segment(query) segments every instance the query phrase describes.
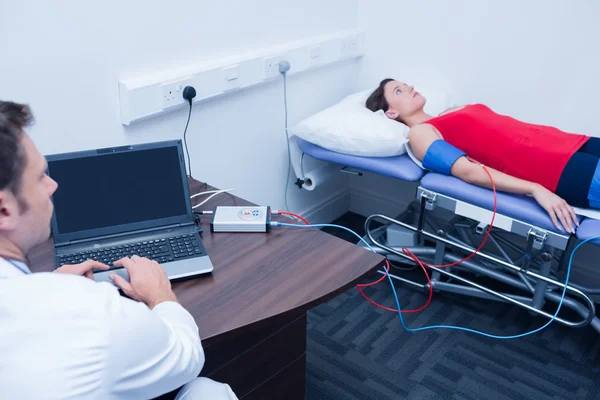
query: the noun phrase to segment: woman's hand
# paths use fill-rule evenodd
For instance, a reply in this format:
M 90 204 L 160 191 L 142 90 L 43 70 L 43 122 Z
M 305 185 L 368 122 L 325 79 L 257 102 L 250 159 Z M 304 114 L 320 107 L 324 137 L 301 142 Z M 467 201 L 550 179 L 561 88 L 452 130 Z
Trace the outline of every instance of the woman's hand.
M 536 187 L 532 192 L 532 195 L 539 204 L 543 208 L 547 211 L 555 226 L 560 230 L 565 230 L 570 233 L 574 233 L 575 231 L 574 226 L 579 226 L 576 214 L 573 209 L 565 200 L 541 185 Z

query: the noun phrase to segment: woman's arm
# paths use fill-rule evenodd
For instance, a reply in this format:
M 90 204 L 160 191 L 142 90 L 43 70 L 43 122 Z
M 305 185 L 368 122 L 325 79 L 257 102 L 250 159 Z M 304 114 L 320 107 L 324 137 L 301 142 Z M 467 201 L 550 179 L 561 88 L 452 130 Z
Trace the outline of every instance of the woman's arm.
M 465 157 L 461 157 L 455 162 L 450 171 L 452 175 L 465 181 L 471 184 L 488 188 L 492 188 L 490 178 L 480 164 L 471 161 Z M 490 173 L 495 183 L 496 190 L 510 193 L 519 194 L 532 195 L 537 191 L 541 185 L 528 181 L 520 179 L 486 166 L 486 168 Z
M 541 185 L 514 177 L 486 166 L 494 181 L 496 190 L 510 193 L 530 195 L 546 210 L 557 228 L 561 230 L 566 226 L 566 231 L 574 233 L 573 224 L 579 226 L 575 211 L 563 199 Z M 490 177 L 480 165 L 472 162 L 465 157 L 460 157 L 453 165 L 450 174 L 471 184 L 488 188 L 492 187 Z M 413 127 L 409 133 L 409 140 L 413 151 L 416 157 L 422 161 L 429 147 L 435 140 L 442 139 L 438 132 L 428 125 L 418 125 Z
M 563 199 L 551 191 L 541 185 L 514 177 L 486 166 L 493 180 L 497 191 L 501 191 L 510 193 L 530 195 L 547 211 L 555 226 L 560 230 L 565 230 L 570 233 L 575 233 L 574 227 L 579 225 L 576 214 L 571 206 Z M 492 188 L 490 177 L 480 165 L 472 162 L 465 157 L 461 157 L 454 164 L 451 169 L 451 174 L 471 184 L 488 188 Z

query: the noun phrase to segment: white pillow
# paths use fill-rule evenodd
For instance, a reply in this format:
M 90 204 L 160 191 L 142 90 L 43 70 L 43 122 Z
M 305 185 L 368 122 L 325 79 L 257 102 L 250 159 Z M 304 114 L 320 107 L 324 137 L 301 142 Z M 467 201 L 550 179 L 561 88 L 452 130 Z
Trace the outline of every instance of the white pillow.
M 409 157 L 414 162 L 422 169 L 425 169 L 421 161 L 417 158 L 412 149 L 408 141 L 405 145 L 406 151 Z
M 374 89 L 369 89 L 348 96 L 338 103 L 305 119 L 288 131 L 318 146 L 341 153 L 360 156 L 384 157 L 404 154 L 406 150 L 405 146 L 409 129 L 406 125 L 388 118 L 382 110 L 374 112 L 365 107 L 366 100 Z M 437 115 L 449 107 L 448 95 L 441 93 L 437 96 L 437 102 L 430 103 L 429 92 L 418 89 L 426 98 L 427 102 L 424 110 L 432 115 Z

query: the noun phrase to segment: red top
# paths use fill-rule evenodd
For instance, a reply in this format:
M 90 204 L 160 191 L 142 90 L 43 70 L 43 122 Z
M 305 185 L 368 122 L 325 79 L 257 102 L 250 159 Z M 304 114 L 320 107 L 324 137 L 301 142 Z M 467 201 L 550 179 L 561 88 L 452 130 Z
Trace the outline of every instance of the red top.
M 467 105 L 460 110 L 439 116 L 426 121 L 437 129 L 447 142 L 467 153 L 469 157 L 485 165 L 515 177 L 540 184 L 554 192 L 558 184 L 562 171 L 573 154 L 585 144 L 589 136 L 567 133 L 552 127 L 527 123 L 496 113 L 483 104 Z

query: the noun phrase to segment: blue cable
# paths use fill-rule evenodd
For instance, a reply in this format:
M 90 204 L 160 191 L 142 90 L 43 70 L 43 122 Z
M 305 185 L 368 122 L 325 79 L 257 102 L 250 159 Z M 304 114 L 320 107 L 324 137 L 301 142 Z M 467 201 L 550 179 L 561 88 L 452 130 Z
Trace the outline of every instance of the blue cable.
M 357 237 L 373 252 L 375 252 L 373 248 L 359 235 L 355 232 L 350 229 L 340 225 L 330 224 L 317 224 L 305 225 L 285 223 L 277 221 L 274 221 L 277 226 L 287 226 L 301 228 L 311 228 L 330 227 L 339 228 L 347 231 L 351 233 Z
M 290 143 L 288 129 L 288 116 L 287 93 L 287 82 L 286 73 L 282 73 L 283 77 L 284 101 L 284 105 L 285 131 L 287 147 L 288 157 L 288 167 L 287 171 L 284 197 L 284 201 L 286 209 L 289 213 L 290 209 L 288 203 L 288 194 L 291 166 L 291 156 Z
M 586 243 L 593 240 L 600 239 L 600 235 L 583 241 L 574 248 L 570 256 L 562 295 L 556 311 L 552 318 L 544 325 L 534 330 L 517 335 L 503 336 L 495 335 L 464 327 L 447 325 L 441 325 L 427 326 L 419 328 L 408 328 L 405 324 L 402 314 L 400 305 L 397 293 L 391 277 L 384 268 L 384 272 L 390 283 L 397 306 L 399 319 L 402 326 L 407 332 L 417 332 L 432 329 L 453 329 L 477 334 L 496 339 L 514 339 L 530 335 L 539 332 L 551 324 L 557 316 L 562 306 L 566 292 L 569 280 L 573 258 L 577 250 Z M 339 225 L 331 224 L 325 224 L 303 225 L 276 222 L 276 226 L 287 226 L 301 228 L 311 228 L 330 227 L 339 228 L 350 232 L 360 239 L 370 250 L 374 252 L 373 248 L 359 235 L 350 229 Z

